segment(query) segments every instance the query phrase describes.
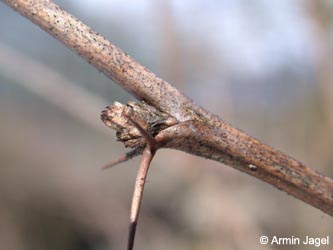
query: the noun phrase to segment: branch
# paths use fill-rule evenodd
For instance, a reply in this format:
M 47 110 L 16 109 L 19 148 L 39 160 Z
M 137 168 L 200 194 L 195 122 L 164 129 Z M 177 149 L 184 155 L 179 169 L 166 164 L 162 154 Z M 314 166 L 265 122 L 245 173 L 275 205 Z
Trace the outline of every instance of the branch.
M 236 129 L 220 119 L 197 105 L 178 90 L 165 81 L 155 75 L 112 44 L 107 40 L 58 6 L 48 0 L 25 1 L 21 0 L 1 0 L 49 33 L 129 92 L 142 101 L 146 102 L 148 106 L 153 107 L 166 117 L 176 120 L 175 124 L 160 129 L 154 138 L 163 146 L 177 149 L 224 163 L 264 181 L 294 196 L 332 216 L 333 212 L 333 180 L 320 174 L 288 156 L 268 146 Z M 140 135 L 131 139 L 133 143 L 144 143 L 144 139 Z

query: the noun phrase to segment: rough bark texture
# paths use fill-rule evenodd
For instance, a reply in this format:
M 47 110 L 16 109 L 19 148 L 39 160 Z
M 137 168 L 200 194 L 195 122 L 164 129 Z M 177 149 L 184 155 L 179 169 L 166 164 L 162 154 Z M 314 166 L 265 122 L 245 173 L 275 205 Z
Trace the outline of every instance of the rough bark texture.
M 134 136 L 118 124 L 119 119 L 124 119 L 123 115 L 130 116 L 134 121 L 139 116 L 141 120 L 140 125 L 148 129 L 152 115 L 149 113 L 157 111 L 161 117 L 167 117 L 172 123 L 155 127 L 154 133 L 148 130 L 150 134 L 154 135 L 160 146 L 178 149 L 196 155 L 219 161 L 258 178 L 294 196 L 332 216 L 333 212 L 333 180 L 320 174 L 297 161 L 236 129 L 194 103 L 175 88 L 155 75 L 87 26 L 55 4 L 47 0 L 24 1 L 1 0 L 39 26 L 86 60 L 100 71 L 120 85 L 140 100 L 145 102 L 149 111 L 145 113 L 139 109 L 140 115 L 132 117 L 133 113 L 118 113 L 118 117 L 114 121 L 115 114 L 111 111 L 103 111 L 102 120 L 109 126 L 117 130 L 119 135 L 128 136 L 127 140 L 119 139 L 125 141 L 132 140 L 134 148 L 141 145 L 144 141 L 134 129 Z

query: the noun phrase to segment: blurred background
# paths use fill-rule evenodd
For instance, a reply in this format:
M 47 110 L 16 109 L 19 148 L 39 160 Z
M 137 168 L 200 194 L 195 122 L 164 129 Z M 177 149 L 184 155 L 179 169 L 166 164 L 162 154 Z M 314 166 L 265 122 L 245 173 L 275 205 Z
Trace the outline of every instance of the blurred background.
M 333 1 L 289 0 L 242 0 L 204 1 L 148 0 L 132 1 L 108 0 L 88 1 L 60 0 L 55 2 L 83 21 L 154 72 L 180 89 L 196 102 L 236 127 L 299 160 L 325 175 L 333 177 L 333 157 L 332 150 L 333 126 Z M 0 222 L 1 249 L 16 250 L 62 249 L 67 250 L 125 249 L 131 199 L 139 158 L 102 172 L 100 167 L 127 151 L 122 144 L 117 142 L 113 131 L 103 125 L 99 117 L 102 109 L 116 100 L 124 103 L 134 99 L 123 90 L 39 28 L 4 5 L 0 4 Z M 284 237 L 325 237 L 329 235 L 333 242 L 333 219 L 322 212 L 260 181 L 221 164 L 176 151 L 161 150 L 153 161 L 146 186 L 135 245 L 137 249 L 196 249 L 314 249 L 306 246 L 261 246 L 258 239 L 262 235 Z M 332 249 L 332 241 L 330 246 L 323 246 L 319 249 Z

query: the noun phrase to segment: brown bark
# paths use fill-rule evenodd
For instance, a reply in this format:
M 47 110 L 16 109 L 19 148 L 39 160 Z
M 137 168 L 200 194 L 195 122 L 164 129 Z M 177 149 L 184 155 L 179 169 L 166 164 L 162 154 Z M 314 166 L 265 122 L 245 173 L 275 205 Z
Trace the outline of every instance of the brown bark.
M 155 137 L 160 146 L 178 149 L 192 154 L 211 159 L 224 163 L 264 181 L 294 196 L 332 216 L 333 212 L 333 180 L 320 174 L 288 156 L 264 144 L 229 125 L 218 117 L 208 112 L 196 104 L 167 82 L 159 78 L 119 49 L 107 40 L 61 8 L 48 0 L 25 1 L 21 0 L 1 0 L 39 26 L 86 60 L 104 74 L 131 93 L 140 100 L 145 102 L 176 122 L 172 125 L 159 127 Z M 141 136 L 129 137 L 135 142 Z M 119 127 L 115 127 L 119 133 Z M 122 132 L 126 132 L 122 127 Z

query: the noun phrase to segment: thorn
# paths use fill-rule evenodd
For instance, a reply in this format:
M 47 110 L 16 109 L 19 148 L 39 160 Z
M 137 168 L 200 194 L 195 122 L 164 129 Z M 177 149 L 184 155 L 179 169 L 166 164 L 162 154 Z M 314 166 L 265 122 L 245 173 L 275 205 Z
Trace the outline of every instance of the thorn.
M 158 147 L 157 148 L 157 143 L 154 137 L 152 136 L 135 121 L 128 116 L 124 115 L 140 132 L 147 142 L 146 146 L 142 153 L 142 157 L 137 175 L 133 194 L 131 207 L 130 214 L 130 219 L 128 239 L 127 250 L 131 250 L 133 249 L 136 231 L 138 220 L 142 199 L 143 195 L 144 185 L 145 185 L 149 167 L 152 160 Z
M 131 207 L 130 214 L 130 221 L 129 228 L 128 241 L 127 250 L 132 250 L 133 248 L 136 231 L 140 209 L 142 199 L 143 195 L 144 186 L 146 182 L 146 179 L 149 167 L 152 159 L 154 155 L 154 152 L 152 152 L 149 145 L 147 143 L 147 145 L 143 152 L 138 172 L 136 179 L 135 186 L 133 194 Z
M 126 153 L 118 158 L 118 159 L 111 162 L 105 165 L 100 169 L 104 170 L 110 168 L 123 162 L 125 162 L 143 153 L 143 148 L 139 147 L 141 148 L 136 148 Z

